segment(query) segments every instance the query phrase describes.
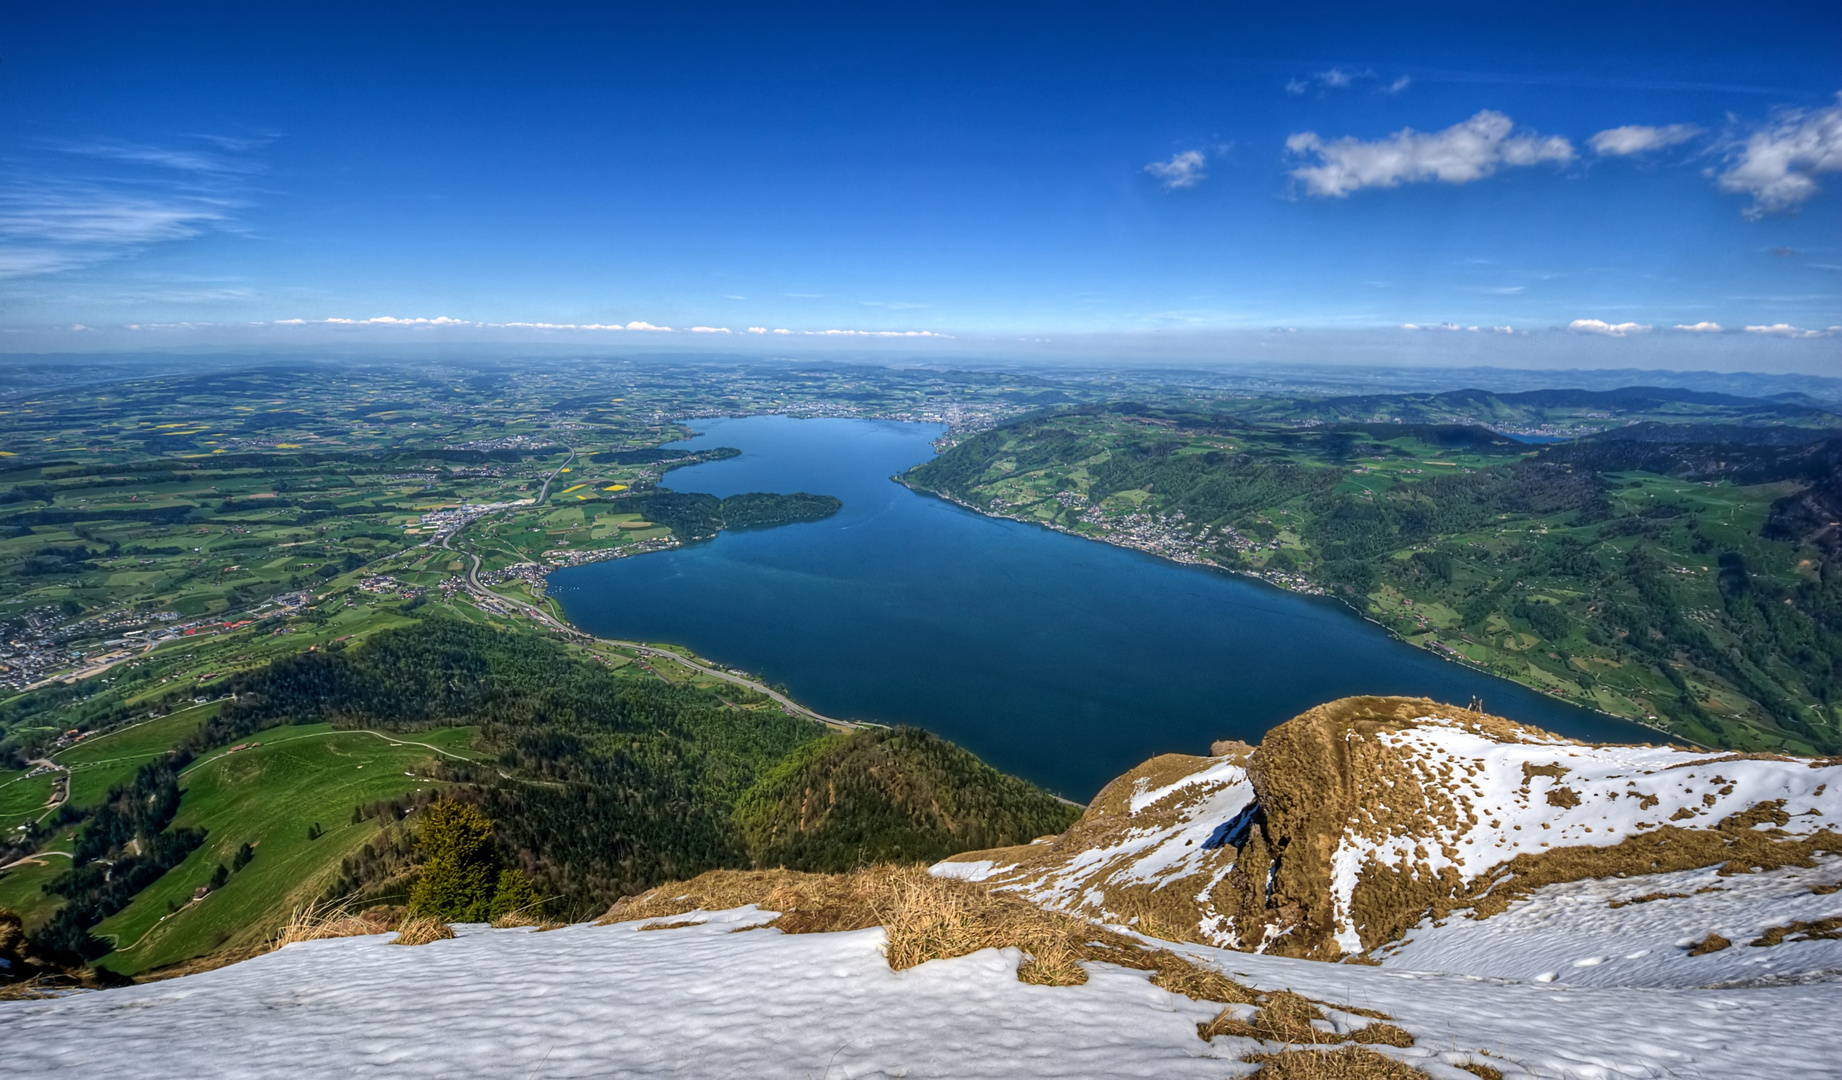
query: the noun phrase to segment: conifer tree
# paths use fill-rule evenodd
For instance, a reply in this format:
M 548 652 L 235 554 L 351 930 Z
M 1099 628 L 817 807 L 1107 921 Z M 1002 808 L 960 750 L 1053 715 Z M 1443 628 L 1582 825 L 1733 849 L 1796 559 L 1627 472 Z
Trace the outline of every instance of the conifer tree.
M 412 914 L 452 921 L 481 922 L 490 919 L 493 899 L 499 879 L 499 854 L 492 841 L 493 823 L 472 805 L 445 799 L 430 806 L 425 813 L 420 835 L 426 859 L 421 876 L 411 891 L 409 907 Z

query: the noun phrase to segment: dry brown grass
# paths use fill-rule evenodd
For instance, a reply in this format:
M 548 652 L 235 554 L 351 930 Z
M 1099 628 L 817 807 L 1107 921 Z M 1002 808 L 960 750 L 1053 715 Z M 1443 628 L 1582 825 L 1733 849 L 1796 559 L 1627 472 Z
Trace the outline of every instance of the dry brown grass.
M 416 917 L 404 920 L 398 927 L 398 935 L 390 944 L 411 946 L 424 945 L 435 941 L 453 939 L 455 935 L 449 925 L 431 917 Z
M 787 871 L 712 871 L 686 882 L 666 885 L 616 903 L 599 922 L 667 919 L 696 910 L 723 910 L 752 904 L 781 914 L 769 924 L 787 933 L 834 932 L 882 926 L 887 937 L 886 956 L 891 967 L 899 971 L 932 960 L 966 955 L 988 948 L 1016 948 L 1026 956 L 1018 971 L 1019 980 L 1046 985 L 1075 985 L 1087 981 L 1082 962 L 1103 961 L 1153 973 L 1152 981 L 1164 989 L 1200 1000 L 1220 1002 L 1253 1002 L 1257 992 L 1166 950 L 1147 947 L 1138 940 L 1072 915 L 1046 911 L 1011 893 L 994 892 L 976 883 L 932 876 L 919 866 L 877 866 L 847 874 L 812 874 Z M 671 924 L 654 924 L 641 929 L 662 929 Z
M 1271 1053 L 1249 1054 L 1241 1060 L 1258 1064 L 1262 1067 L 1253 1075 L 1264 1080 L 1431 1080 L 1426 1073 L 1377 1052 L 1359 1047 L 1345 1046 L 1330 1050 L 1289 1049 Z
M 501 915 L 491 921 L 490 925 L 496 929 L 505 929 L 527 927 L 533 927 L 540 931 L 557 929 L 570 924 L 546 918 L 532 911 L 513 911 Z
M 1688 947 L 1687 952 L 1689 956 L 1699 956 L 1727 949 L 1731 946 L 1731 942 L 1719 934 L 1711 932 L 1702 940 Z
M 1786 941 L 1787 935 L 1797 935 L 1788 939 L 1794 942 L 1827 939 L 1842 939 L 1842 917 L 1829 917 L 1811 921 L 1797 921 L 1784 925 L 1768 927 L 1761 936 L 1749 944 L 1756 947 L 1774 946 Z
M 356 913 L 345 904 L 323 904 L 316 902 L 295 909 L 290 918 L 273 939 L 271 949 L 278 949 L 295 942 L 343 937 L 372 935 L 387 932 L 393 928 L 397 920 L 389 909 L 375 908 Z
M 1662 899 L 1681 898 L 1687 898 L 1690 894 L 1682 893 L 1657 891 L 1626 899 L 1609 901 L 1607 906 L 1611 909 L 1616 909 L 1632 905 L 1654 902 Z
M 1198 1035 L 1206 1041 L 1218 1035 L 1235 1036 L 1288 1045 L 1313 1046 L 1351 1042 L 1406 1047 L 1414 1044 L 1414 1037 L 1402 1028 L 1381 1021 L 1388 1019 L 1387 1015 L 1368 1010 L 1340 1010 L 1373 1018 L 1370 1024 L 1340 1035 L 1315 1027 L 1313 1022 L 1327 1020 L 1318 1002 L 1289 991 L 1277 991 L 1258 996 L 1258 1008 L 1250 1021 L 1234 1018 L 1232 1009 L 1226 1009 L 1210 1022 L 1198 1025 Z
M 1456 1067 L 1479 1077 L 1483 1080 L 1503 1080 L 1503 1073 L 1499 1070 L 1486 1064 L 1475 1062 L 1470 1062 L 1457 1065 Z

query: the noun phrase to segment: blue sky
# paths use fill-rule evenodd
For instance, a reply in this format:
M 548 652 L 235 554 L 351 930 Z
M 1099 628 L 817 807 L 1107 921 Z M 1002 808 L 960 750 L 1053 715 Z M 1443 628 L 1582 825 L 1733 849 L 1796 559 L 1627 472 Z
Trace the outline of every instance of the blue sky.
M 1014 343 L 1041 350 L 1180 348 L 1240 356 L 1293 331 L 1327 358 L 1354 344 L 1400 356 L 1841 371 L 1842 9 L 1835 5 L 1541 5 L 863 5 L 790 8 L 487 6 L 41 5 L 9 15 L 0 66 L 0 350 L 411 341 L 560 341 L 600 347 L 895 345 L 909 352 Z

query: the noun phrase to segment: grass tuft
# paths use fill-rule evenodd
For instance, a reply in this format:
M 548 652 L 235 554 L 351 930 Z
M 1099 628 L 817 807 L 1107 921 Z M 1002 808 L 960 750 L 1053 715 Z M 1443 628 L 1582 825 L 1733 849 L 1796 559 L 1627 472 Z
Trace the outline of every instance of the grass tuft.
M 1262 1066 L 1252 1075 L 1263 1080 L 1430 1080 L 1428 1074 L 1377 1052 L 1360 1047 L 1344 1046 L 1332 1050 L 1288 1049 L 1271 1053 L 1257 1053 L 1244 1056 L 1242 1061 Z
M 455 935 L 449 925 L 431 917 L 417 917 L 404 920 L 398 928 L 398 935 L 390 944 L 411 946 L 422 945 L 435 941 L 453 939 Z
M 376 908 L 361 912 L 354 912 L 347 905 L 315 902 L 295 909 L 273 941 L 271 948 L 278 949 L 296 942 L 342 937 L 373 935 L 390 931 L 394 921 L 387 912 Z

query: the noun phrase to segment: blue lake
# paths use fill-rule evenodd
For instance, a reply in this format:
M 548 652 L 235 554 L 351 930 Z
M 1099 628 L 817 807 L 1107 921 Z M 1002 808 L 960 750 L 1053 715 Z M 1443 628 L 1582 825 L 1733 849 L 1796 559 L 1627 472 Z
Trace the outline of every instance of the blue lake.
M 1654 731 L 1574 707 L 1403 644 L 1337 602 L 1292 594 L 1249 579 L 981 515 L 904 488 L 889 478 L 931 457 L 940 426 L 837 419 L 748 418 L 696 421 L 700 436 L 678 446 L 736 446 L 742 456 L 667 473 L 666 487 L 725 496 L 750 491 L 829 493 L 844 501 L 840 513 L 822 522 L 720 535 L 710 543 L 557 571 L 549 587 L 576 625 L 602 636 L 675 643 L 787 686 L 795 698 L 830 716 L 923 726 L 966 747 L 991 764 L 1083 801 L 1109 780 L 1159 752 L 1207 753 L 1211 741 L 1233 737 L 1256 743 L 1267 728 L 1324 701 L 1355 694 L 1417 695 L 1463 704 L 1479 696 L 1490 711 L 1574 737 L 1605 741 L 1657 741 Z

